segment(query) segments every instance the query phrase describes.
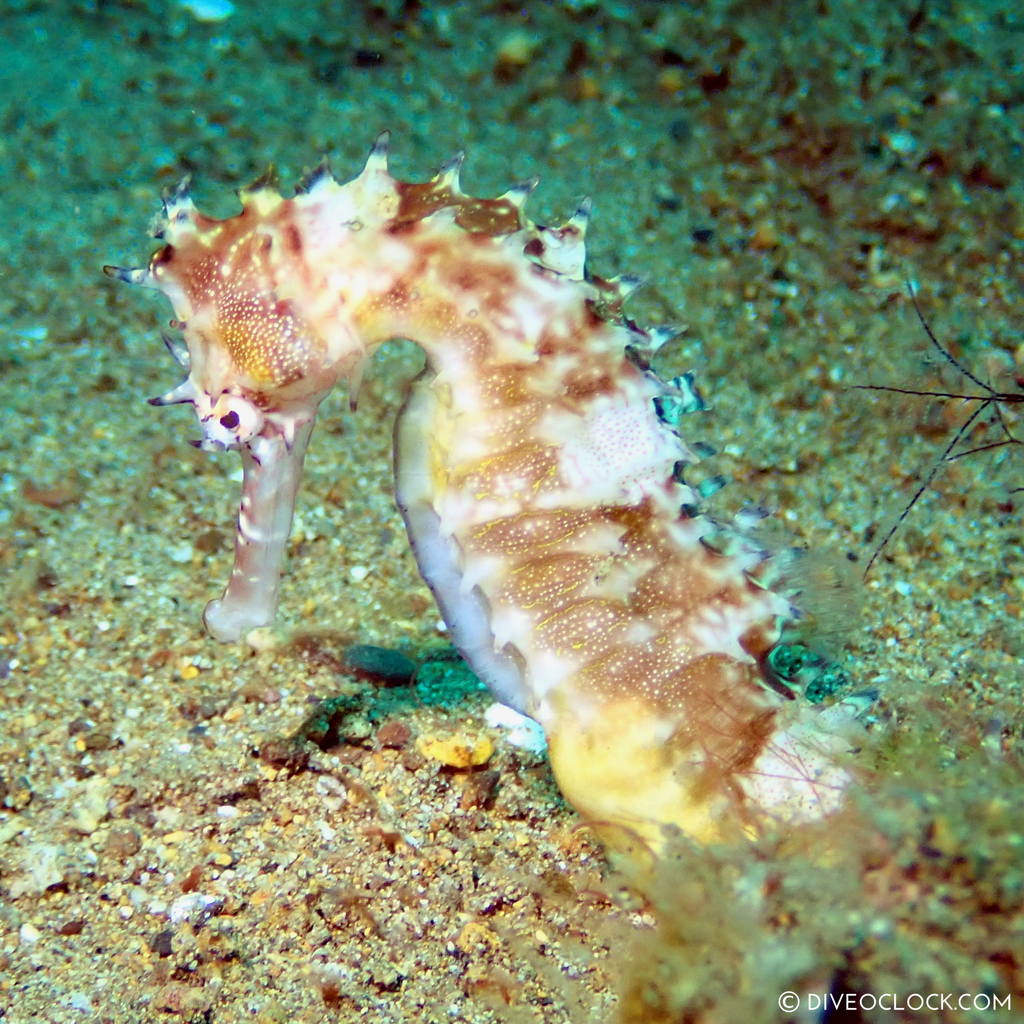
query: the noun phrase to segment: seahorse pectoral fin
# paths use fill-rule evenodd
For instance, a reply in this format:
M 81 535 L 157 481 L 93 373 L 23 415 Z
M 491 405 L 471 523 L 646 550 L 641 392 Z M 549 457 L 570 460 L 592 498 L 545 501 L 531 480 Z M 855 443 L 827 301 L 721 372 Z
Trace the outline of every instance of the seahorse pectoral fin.
M 222 642 L 238 641 L 253 629 L 271 624 L 276 613 L 280 580 L 306 450 L 315 420 L 310 417 L 286 424 L 287 429 L 269 419 L 262 433 L 251 438 L 240 447 L 243 461 L 243 488 L 237 522 L 234 569 L 222 597 L 208 603 L 203 616 L 205 626 L 213 637 Z

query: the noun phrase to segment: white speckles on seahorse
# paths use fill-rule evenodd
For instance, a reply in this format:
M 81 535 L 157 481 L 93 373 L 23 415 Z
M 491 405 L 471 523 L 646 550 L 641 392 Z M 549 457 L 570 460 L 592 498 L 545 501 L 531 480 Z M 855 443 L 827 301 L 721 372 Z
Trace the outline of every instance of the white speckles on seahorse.
M 406 183 L 390 177 L 382 138 L 358 178 L 340 185 L 321 166 L 291 200 L 265 187 L 242 190 L 243 212 L 220 222 L 201 215 L 180 189 L 165 201 L 164 244 L 145 271 L 111 271 L 119 279 L 157 287 L 171 300 L 189 350 L 189 380 L 159 401 L 191 401 L 200 415 L 206 448 L 238 447 L 245 467 L 234 572 L 222 598 L 209 604 L 204 619 L 216 638 L 231 641 L 272 620 L 302 462 L 319 403 L 340 382 L 357 387 L 369 355 L 389 338 L 413 338 L 426 352 L 426 370 L 410 387 L 395 433 L 396 495 L 421 572 L 437 598 L 454 642 L 499 700 L 534 717 L 546 730 L 554 773 L 569 800 L 609 838 L 629 834 L 659 847 L 664 826 L 677 826 L 700 840 L 831 812 L 848 782 L 842 729 L 822 730 L 818 711 L 764 683 L 760 668 L 791 611 L 787 600 L 767 588 L 761 555 L 748 543 L 732 554 L 711 550 L 697 492 L 679 480 L 679 468 L 698 459 L 677 434 L 679 413 L 702 406 L 688 376 L 663 384 L 646 363 L 669 332 L 645 332 L 620 314 L 632 279 L 606 280 L 584 274 L 587 204 L 561 229 L 538 229 L 521 211 L 527 188 L 490 201 L 462 195 L 455 161 L 427 183 Z

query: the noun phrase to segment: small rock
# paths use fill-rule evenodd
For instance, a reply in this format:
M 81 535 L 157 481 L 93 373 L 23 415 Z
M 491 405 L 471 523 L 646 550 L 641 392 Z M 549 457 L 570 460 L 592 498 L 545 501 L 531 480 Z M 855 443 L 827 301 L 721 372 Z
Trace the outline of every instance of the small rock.
M 239 695 L 248 703 L 272 704 L 280 701 L 282 696 L 280 690 L 261 679 L 254 679 L 243 685 L 239 691 Z
M 547 747 L 545 735 L 541 726 L 535 721 L 527 716 L 522 715 L 505 705 L 494 703 L 485 711 L 485 720 L 490 727 L 506 730 L 506 738 L 512 745 L 529 751 L 535 754 L 543 754 Z
M 397 651 L 372 645 L 358 644 L 347 648 L 344 655 L 345 665 L 355 671 L 372 677 L 387 685 L 407 685 L 416 671 L 416 664 L 409 658 Z
M 105 845 L 106 854 L 118 860 L 122 861 L 137 853 L 141 847 L 141 840 L 138 830 L 129 826 L 120 826 L 112 829 L 107 837 Z
M 377 731 L 376 738 L 381 747 L 395 749 L 400 749 L 405 746 L 411 735 L 411 731 L 408 726 L 398 721 L 392 720 L 384 723 Z
M 194 924 L 219 912 L 223 907 L 223 901 L 217 897 L 197 892 L 191 892 L 176 898 L 171 904 L 167 911 L 170 921 L 175 924 L 180 924 L 185 921 L 189 921 Z
M 750 236 L 749 241 L 749 247 L 760 252 L 776 248 L 780 243 L 779 233 L 773 223 L 765 220 L 756 224 L 754 230 Z
M 278 769 L 283 769 L 293 775 L 305 770 L 309 761 L 309 752 L 303 750 L 292 741 L 283 739 L 272 739 L 263 744 L 259 749 L 259 759 L 265 764 Z
M 81 490 L 77 479 L 70 479 L 49 486 L 36 483 L 32 481 L 24 481 L 22 490 L 24 498 L 29 501 L 53 510 L 57 510 L 77 502 L 81 496 Z
M 470 774 L 466 778 L 466 782 L 460 797 L 459 803 L 462 810 L 485 809 L 492 806 L 500 775 L 498 771 L 490 770 Z
M 83 738 L 84 746 L 87 751 L 100 751 L 109 750 L 121 745 L 120 741 L 116 739 L 108 732 L 100 729 L 88 731 Z
M 196 892 L 198 890 L 202 875 L 202 870 L 201 865 L 196 864 L 181 881 L 180 886 L 182 893 L 187 894 Z
M 93 776 L 84 783 L 81 793 L 76 800 L 71 811 L 72 826 L 78 831 L 88 835 L 95 832 L 99 825 L 108 815 L 108 803 L 112 789 L 112 783 L 103 776 Z
M 61 848 L 55 844 L 35 843 L 26 848 L 23 862 L 24 871 L 13 876 L 8 883 L 8 895 L 14 899 L 24 895 L 38 895 L 47 889 L 64 881 L 63 858 Z
M 34 795 L 27 777 L 21 776 L 6 782 L 0 778 L 0 806 L 16 811 L 24 810 L 31 802 Z
M 170 982 L 162 987 L 155 996 L 153 1002 L 154 1008 L 168 1014 L 179 1015 L 192 1019 L 206 1011 L 210 1004 L 210 997 L 203 989 L 194 987 L 180 982 Z
M 194 541 L 194 545 L 195 549 L 204 554 L 211 554 L 219 551 L 226 546 L 224 534 L 220 531 L 215 529 L 210 529 L 199 534 Z
M 437 761 L 449 767 L 461 769 L 478 766 L 486 763 L 494 752 L 493 742 L 486 736 L 473 739 L 464 735 L 456 735 L 446 738 L 423 736 L 416 741 L 416 748 L 421 754 L 429 759 Z

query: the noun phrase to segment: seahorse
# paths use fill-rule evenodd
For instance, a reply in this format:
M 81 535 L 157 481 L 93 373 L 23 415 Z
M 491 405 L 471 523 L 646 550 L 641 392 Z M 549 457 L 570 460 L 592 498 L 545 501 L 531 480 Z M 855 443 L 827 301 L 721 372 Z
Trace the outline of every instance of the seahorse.
M 499 701 L 538 721 L 545 731 L 554 776 L 570 804 L 607 837 L 617 831 L 658 851 L 673 828 L 701 842 L 830 814 L 850 783 L 845 732 L 770 677 L 765 662 L 794 611 L 788 598 L 771 587 L 762 546 L 735 530 L 727 546 L 710 542 L 714 526 L 686 473 L 703 451 L 680 438 L 680 416 L 703 405 L 690 374 L 663 382 L 650 367 L 653 353 L 677 331 L 642 328 L 622 312 L 636 279 L 599 277 L 584 267 L 589 200 L 557 229 L 533 224 L 523 211 L 535 179 L 492 199 L 469 197 L 459 188 L 461 154 L 424 184 L 398 180 L 389 173 L 387 134 L 378 138 L 360 175 L 342 185 L 323 161 L 287 199 L 265 180 L 240 191 L 241 213 L 220 221 L 197 212 L 185 183 L 167 194 L 153 234 L 164 243 L 144 269 L 104 268 L 120 280 L 157 289 L 170 300 L 187 349 L 165 337 L 188 377 L 152 404 L 192 403 L 201 425 L 203 450 L 239 449 L 244 469 L 233 571 L 225 592 L 205 608 L 204 623 L 215 639 L 231 642 L 272 621 L 303 460 L 321 399 L 341 381 L 355 393 L 373 351 L 392 338 L 412 339 L 425 353 L 425 367 L 408 388 L 394 431 L 395 494 L 421 574 L 432 591 L 456 647 Z

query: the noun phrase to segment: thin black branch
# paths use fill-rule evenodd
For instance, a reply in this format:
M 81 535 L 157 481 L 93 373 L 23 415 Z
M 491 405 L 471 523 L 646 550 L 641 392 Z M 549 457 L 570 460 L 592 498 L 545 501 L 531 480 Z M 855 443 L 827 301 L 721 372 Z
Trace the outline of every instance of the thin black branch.
M 1024 444 L 1024 440 L 1016 437 L 1010 429 L 1003 412 L 1003 406 L 1024 404 L 1024 390 L 1007 392 L 999 391 L 978 377 L 941 344 L 923 315 L 913 285 L 908 281 L 907 288 L 915 313 L 931 344 L 958 373 L 981 389 L 982 394 L 911 389 L 887 385 L 854 385 L 852 389 L 882 391 L 912 396 L 956 399 L 966 404 L 977 403 L 976 407 L 958 429 L 872 555 L 864 571 L 865 579 L 873 565 L 913 508 L 935 479 L 944 464 L 972 455 L 1008 446 Z M 997 423 L 1003 434 L 1003 439 L 957 452 L 956 447 L 966 437 L 982 415 L 990 408 L 994 411 L 993 423 Z M 1012 488 L 1010 493 L 1022 492 L 1024 488 Z M 1024 384 L 1018 379 L 1016 383 L 1024 389 Z

